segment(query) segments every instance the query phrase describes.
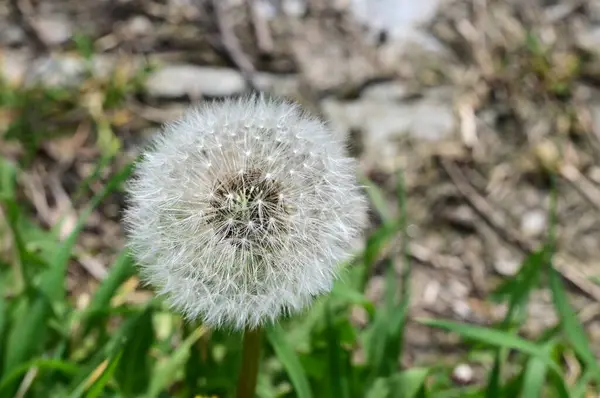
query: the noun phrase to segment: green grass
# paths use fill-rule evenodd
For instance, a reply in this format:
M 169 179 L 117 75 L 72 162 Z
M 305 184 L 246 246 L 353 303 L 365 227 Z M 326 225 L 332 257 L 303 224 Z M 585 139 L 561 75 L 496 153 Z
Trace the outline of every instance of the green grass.
M 562 280 L 552 266 L 552 230 L 546 245 L 526 259 L 519 273 L 499 287 L 489 300 L 504 302 L 509 309 L 505 319 L 497 325 L 482 327 L 440 319 L 411 320 L 461 336 L 470 349 L 466 359 L 489 370 L 484 384 L 469 386 L 457 386 L 450 377 L 453 367 L 440 362 L 424 367 L 402 369 L 398 362 L 404 348 L 404 333 L 409 316 L 411 264 L 408 251 L 407 218 L 402 174 L 398 174 L 398 210 L 389 209 L 382 192 L 372 183 L 366 184 L 374 207 L 384 223 L 367 237 L 365 251 L 358 254 L 330 295 L 318 299 L 308 312 L 266 329 L 257 393 L 258 397 L 343 398 L 491 397 L 575 397 L 596 396 L 600 383 L 600 367 L 583 330 L 569 303 Z M 2 209 L 0 236 L 9 240 L 12 251 L 0 259 L 0 397 L 155 397 L 234 396 L 241 351 L 240 335 L 226 331 L 209 331 L 201 325 L 186 323 L 157 299 L 135 304 L 114 300 L 128 281 L 137 278 L 135 265 L 125 251 L 118 256 L 84 308 L 80 308 L 66 292 L 66 276 L 76 242 L 90 213 L 121 187 L 131 171 L 131 164 L 114 171 L 115 147 L 109 147 L 92 176 L 77 190 L 78 196 L 90 195 L 88 187 L 99 181 L 105 169 L 113 170 L 111 177 L 102 181 L 103 188 L 91 196 L 72 233 L 61 242 L 54 231 L 43 229 L 31 215 L 30 205 L 22 200 L 17 182 L 28 162 L 15 163 L 0 157 L 0 202 Z M 34 100 L 44 102 L 29 121 L 21 113 L 0 137 L 26 137 L 27 161 L 32 159 L 41 142 L 41 134 L 30 121 L 53 117 L 77 108 L 79 92 L 53 94 L 38 88 L 33 91 L 2 87 L 2 104 L 19 109 Z M 535 340 L 524 339 L 519 333 L 531 291 L 546 287 L 551 290 L 560 324 Z M 402 237 L 402 275 L 396 274 L 396 259 L 384 258 L 385 293 L 381 303 L 371 303 L 364 295 L 366 283 L 383 251 L 396 237 Z M 93 112 L 85 115 L 100 134 L 112 134 L 111 120 Z M 358 305 L 369 315 L 367 325 L 359 327 L 350 322 L 350 311 Z M 577 379 L 567 381 L 566 355 L 576 358 L 581 370 Z M 126 98 L 129 89 L 108 84 L 113 93 L 106 108 L 119 102 L 112 97 Z M 364 361 L 354 361 L 356 351 L 363 353 Z

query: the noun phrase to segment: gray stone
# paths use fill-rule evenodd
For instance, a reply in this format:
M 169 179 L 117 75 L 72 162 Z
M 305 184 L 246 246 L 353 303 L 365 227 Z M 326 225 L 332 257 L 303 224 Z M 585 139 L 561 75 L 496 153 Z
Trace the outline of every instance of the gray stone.
M 281 5 L 282 10 L 286 15 L 294 17 L 300 17 L 306 13 L 307 9 L 307 5 L 305 0 L 282 0 Z
M 133 37 L 140 36 L 145 36 L 151 34 L 154 28 L 152 22 L 148 18 L 144 16 L 139 15 L 135 16 L 128 20 L 125 26 L 125 30 L 128 35 Z
M 34 61 L 27 73 L 25 80 L 25 84 L 40 84 L 46 86 L 74 86 L 80 83 L 83 79 L 86 71 L 85 64 L 85 60 L 78 56 L 72 56 L 62 55 L 60 56 L 52 55 L 40 58 Z
M 258 72 L 253 78 L 253 82 L 258 90 L 261 91 L 273 94 L 273 95 L 287 97 L 297 95 L 299 88 L 299 80 L 297 75 L 282 75 L 260 72 Z
M 35 84 L 41 84 L 47 86 L 62 86 L 71 87 L 80 84 L 85 78 L 89 67 L 93 75 L 98 78 L 108 78 L 120 62 L 130 62 L 132 74 L 143 65 L 143 59 L 135 57 L 125 60 L 121 57 L 116 57 L 112 55 L 96 55 L 89 64 L 87 60 L 78 55 L 56 54 L 45 56 L 32 60 L 31 55 L 23 51 L 14 50 L 0 53 L 0 74 L 7 78 L 9 82 L 23 82 L 28 85 Z
M 426 100 L 418 102 L 414 108 L 415 113 L 413 114 L 410 128 L 413 135 L 418 138 L 429 140 L 438 140 L 446 136 L 452 132 L 455 122 L 453 110 L 450 103 L 444 103 L 437 100 Z
M 350 141 L 361 148 L 363 163 L 366 168 L 376 168 L 387 171 L 395 170 L 398 159 L 405 157 L 397 141 L 403 137 L 412 137 L 417 140 L 434 141 L 443 139 L 453 132 L 455 123 L 454 116 L 450 101 L 442 101 L 438 98 L 431 98 L 427 97 L 421 100 L 399 102 L 370 99 L 366 98 L 351 102 L 343 102 L 333 99 L 326 99 L 321 102 L 321 109 L 340 140 L 349 140 L 351 132 L 358 132 L 359 142 Z
M 0 44 L 10 46 L 14 46 L 23 43 L 26 37 L 24 31 L 20 26 L 13 24 L 9 23 L 5 23 L 2 21 L 3 26 L 0 26 Z
M 127 58 L 110 54 L 100 54 L 95 56 L 89 61 L 76 54 L 55 54 L 43 56 L 35 59 L 29 52 L 22 50 L 2 50 L 0 54 L 0 76 L 7 80 L 9 84 L 16 84 L 25 83 L 26 85 L 39 84 L 46 86 L 58 86 L 71 87 L 81 84 L 86 77 L 89 70 L 95 78 L 105 79 L 110 77 L 117 66 L 127 63 L 129 73 L 134 74 L 147 62 L 141 57 L 135 56 Z
M 509 254 L 503 253 L 498 253 L 493 265 L 496 272 L 502 276 L 511 277 L 517 274 L 520 269 L 521 265 L 521 261 L 514 257 Z
M 597 103 L 592 105 L 591 109 L 592 123 L 592 130 L 597 137 L 600 138 L 600 103 Z
M 333 99 L 324 99 L 321 104 L 321 108 L 333 128 L 339 139 L 344 140 L 348 137 L 350 129 L 362 130 L 364 139 L 363 145 L 366 157 L 370 153 L 378 153 L 378 158 L 393 158 L 396 152 L 394 147 L 389 144 L 392 138 L 404 135 L 409 126 L 409 113 L 399 105 L 390 102 L 372 101 L 339 102 Z
M 393 151 L 389 144 L 396 138 L 408 134 L 416 138 L 434 141 L 444 138 L 452 132 L 455 123 L 454 116 L 450 101 L 445 99 L 446 95 L 436 91 L 420 100 L 414 101 L 396 102 L 366 98 L 351 102 L 341 102 L 331 99 L 322 100 L 322 109 L 336 130 L 345 135 L 351 129 L 359 129 L 365 132 L 365 149 Z M 387 156 L 383 152 L 380 156 Z
M 600 26 L 587 28 L 576 35 L 576 39 L 579 46 L 593 53 L 600 54 Z
M 547 212 L 541 209 L 528 211 L 524 214 L 521 219 L 521 231 L 525 237 L 539 237 L 544 234 L 547 228 Z
M 472 316 L 473 312 L 471 308 L 467 302 L 462 300 L 452 302 L 451 306 L 453 313 L 457 316 L 463 319 L 468 319 Z
M 600 24 L 600 2 L 596 0 L 590 0 L 588 4 L 589 11 L 588 13 L 591 20 L 592 21 L 596 23 Z
M 469 287 L 460 281 L 456 279 L 452 279 L 447 283 L 447 287 L 453 298 L 458 298 L 463 299 L 468 297 L 469 291 Z
M 401 82 L 395 81 L 390 82 L 376 83 L 372 84 L 365 88 L 361 94 L 362 98 L 365 98 L 377 100 L 387 100 L 391 101 L 400 100 L 406 97 L 409 93 L 407 85 Z
M 452 378 L 457 382 L 462 385 L 469 384 L 473 381 L 474 376 L 474 372 L 471 366 L 467 364 L 462 363 L 455 367 L 452 373 Z
M 64 43 L 70 39 L 72 35 L 72 28 L 70 22 L 64 16 L 56 15 L 49 16 L 44 16 L 35 21 L 35 27 L 42 40 L 49 45 L 56 45 Z
M 441 0 L 380 0 L 376 1 L 370 0 L 353 0 L 351 3 L 351 10 L 356 19 L 360 21 L 375 31 L 386 31 L 391 37 L 397 41 L 420 43 L 434 47 L 433 42 L 422 30 L 421 26 L 433 18 L 441 3 Z
M 158 97 L 169 98 L 178 98 L 186 95 L 192 98 L 198 98 L 202 96 L 220 97 L 234 95 L 243 92 L 246 88 L 246 83 L 240 73 L 232 69 L 209 67 L 204 67 L 187 64 L 180 64 L 178 65 L 168 65 L 150 75 L 146 83 L 146 89 L 150 95 Z
M 2 51 L 0 54 L 0 77 L 6 80 L 7 83 L 11 85 L 19 85 L 24 79 L 26 70 L 30 61 L 30 55 L 23 51 Z

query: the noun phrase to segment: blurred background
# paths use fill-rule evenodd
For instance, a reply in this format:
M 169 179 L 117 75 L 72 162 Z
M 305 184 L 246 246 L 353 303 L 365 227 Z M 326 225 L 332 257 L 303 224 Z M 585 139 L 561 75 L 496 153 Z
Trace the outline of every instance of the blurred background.
M 120 219 L 126 198 L 121 187 L 142 144 L 165 122 L 172 120 L 192 103 L 239 95 L 256 90 L 290 98 L 326 119 L 360 163 L 361 178 L 373 206 L 362 249 L 341 284 L 308 313 L 283 323 L 281 333 L 266 336 L 258 393 L 261 397 L 574 396 L 599 397 L 600 301 L 600 0 L 1 0 L 0 9 L 0 397 L 232 396 L 239 357 L 239 336 L 184 323 L 144 289 L 126 252 Z

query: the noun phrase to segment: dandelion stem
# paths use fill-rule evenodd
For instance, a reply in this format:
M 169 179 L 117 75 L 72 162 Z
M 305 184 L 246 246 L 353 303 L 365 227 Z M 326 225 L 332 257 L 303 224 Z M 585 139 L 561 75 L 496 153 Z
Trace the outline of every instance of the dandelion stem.
M 243 356 L 238 381 L 237 398 L 254 398 L 258 373 L 261 343 L 261 329 L 259 327 L 254 329 L 247 328 L 244 333 L 243 344 Z

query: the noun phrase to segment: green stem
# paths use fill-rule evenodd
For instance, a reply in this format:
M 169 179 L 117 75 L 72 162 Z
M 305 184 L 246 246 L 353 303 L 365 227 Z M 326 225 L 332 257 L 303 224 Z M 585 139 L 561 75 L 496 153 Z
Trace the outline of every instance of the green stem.
M 240 369 L 237 392 L 237 398 L 254 398 L 258 375 L 261 341 L 261 331 L 260 327 L 255 329 L 246 329 L 244 333 L 242 365 Z

